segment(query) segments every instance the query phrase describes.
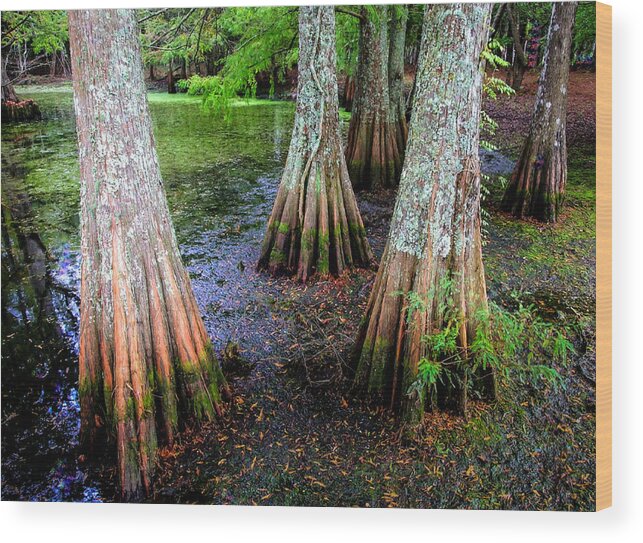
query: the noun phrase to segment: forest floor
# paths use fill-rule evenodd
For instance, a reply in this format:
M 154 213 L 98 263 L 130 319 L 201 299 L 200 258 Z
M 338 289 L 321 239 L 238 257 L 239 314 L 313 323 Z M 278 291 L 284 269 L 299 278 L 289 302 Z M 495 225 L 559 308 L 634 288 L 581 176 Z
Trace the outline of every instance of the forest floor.
M 515 220 L 495 210 L 503 182 L 493 175 L 487 184 L 491 192 L 483 204 L 490 213 L 485 229 L 484 259 L 490 299 L 507 308 L 532 304 L 544 319 L 577 327 L 576 353 L 566 365 L 558 367 L 564 386 L 503 383 L 499 402 L 493 405 L 473 402 L 469 421 L 449 413 L 427 414 L 425 434 L 415 440 L 400 439 L 396 420 L 386 411 L 352 395 L 343 371 L 375 275 L 373 270 L 358 270 L 331 280 L 318 280 L 304 286 L 285 278 L 274 278 L 254 272 L 262 233 L 258 231 L 253 245 L 228 243 L 226 275 L 219 282 L 227 301 L 206 311 L 206 320 L 215 330 L 215 344 L 222 353 L 224 369 L 236 393 L 224 420 L 196 429 L 186 429 L 176 447 L 163 450 L 154 502 L 329 506 L 592 510 L 594 502 L 595 408 L 595 229 L 594 74 L 572 73 L 568 119 L 569 185 L 564 216 L 557 226 Z M 527 129 L 537 81 L 531 73 L 525 79 L 525 89 L 515 96 L 484 104 L 486 110 L 500 125 L 494 140 L 505 155 L 514 159 Z M 379 258 L 386 240 L 394 194 L 360 194 L 358 199 L 372 247 Z

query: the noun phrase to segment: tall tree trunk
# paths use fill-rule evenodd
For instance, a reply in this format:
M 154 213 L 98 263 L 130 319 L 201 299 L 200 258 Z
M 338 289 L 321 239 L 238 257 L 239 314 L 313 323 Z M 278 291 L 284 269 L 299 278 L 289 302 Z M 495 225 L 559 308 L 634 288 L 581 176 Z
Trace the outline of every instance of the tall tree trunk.
M 205 59 L 206 67 L 206 75 L 209 76 L 215 75 L 215 55 L 214 48 L 210 51 L 206 53 L 206 61 Z
M 520 156 L 502 200 L 502 209 L 512 213 L 519 218 L 530 216 L 545 222 L 555 222 L 558 218 L 563 203 L 567 172 L 566 126 L 567 92 L 572 41 L 572 33 L 577 2 L 560 2 L 553 5 L 546 52 L 537 90 L 535 107 L 529 133 L 523 145 Z
M 131 500 L 150 490 L 157 454 L 157 434 L 171 444 L 181 421 L 190 416 L 202 421 L 222 414 L 221 394 L 229 392 L 203 323 L 178 248 L 164 192 L 148 108 L 135 12 L 131 10 L 69 11 L 69 21 L 81 178 L 81 302 L 79 388 L 81 407 L 81 438 L 90 445 L 95 440 L 98 427 L 104 424 L 115 439 L 122 496 Z
M 494 38 L 495 36 L 499 34 L 501 23 L 507 5 L 506 3 L 494 4 L 495 13 L 492 19 L 490 33 L 490 39 Z
M 401 148 L 399 149 L 396 137 L 396 124 L 391 122 L 388 68 L 389 45 L 388 36 L 388 7 L 384 5 L 375 5 L 371 11 L 376 13 L 375 17 L 363 6 L 361 12 L 358 63 L 356 87 L 345 155 L 351 180 L 355 188 L 363 189 L 395 187 L 398 183 L 402 164 Z
M 54 52 L 51 59 L 50 66 L 50 77 L 55 77 L 56 73 L 57 63 L 57 54 L 58 53 Z
M 521 26 L 518 13 L 515 6 L 508 2 L 507 7 L 508 18 L 513 42 L 514 56 L 512 68 L 512 78 L 511 87 L 517 92 L 520 90 L 525 72 L 528 66 L 528 61 L 524 53 L 524 41 L 523 36 L 524 26 Z
M 408 133 L 408 129 L 406 117 L 406 108 L 404 92 L 405 44 L 408 15 L 408 7 L 404 5 L 389 6 L 390 13 L 389 32 L 389 64 L 388 68 L 390 111 L 390 121 L 396 126 L 396 141 L 402 159 Z
M 418 423 L 427 405 L 435 407 L 453 406 L 466 413 L 468 381 L 473 370 L 468 348 L 480 325 L 480 317 L 487 309 L 486 287 L 481 253 L 480 210 L 479 126 L 482 78 L 480 55 L 488 34 L 491 4 L 438 4 L 425 11 L 415 99 L 410 125 L 407 151 L 388 240 L 368 303 L 365 318 L 359 333 L 353 358 L 355 388 L 369 393 L 394 408 L 400 408 L 406 421 Z M 457 356 L 436 353 L 429 340 L 436 334 L 450 331 L 456 335 Z M 443 378 L 444 385 L 419 382 L 419 370 L 425 364 L 434 364 Z M 479 381 L 486 384 L 489 395 L 495 395 L 493 373 L 486 373 Z
M 314 273 L 338 275 L 349 266 L 370 266 L 373 257 L 368 244 L 342 152 L 339 125 L 338 92 L 336 73 L 335 29 L 334 11 L 332 6 L 302 7 L 299 12 L 299 68 L 297 105 L 293 132 L 285 168 L 264 239 L 258 267 L 274 273 L 296 274 L 298 280 L 305 281 Z

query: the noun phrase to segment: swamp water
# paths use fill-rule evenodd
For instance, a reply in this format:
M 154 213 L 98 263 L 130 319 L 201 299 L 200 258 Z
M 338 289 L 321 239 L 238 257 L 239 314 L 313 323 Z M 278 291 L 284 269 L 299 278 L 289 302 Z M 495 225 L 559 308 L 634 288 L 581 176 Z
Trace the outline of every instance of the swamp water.
M 43 121 L 2 126 L 2 499 L 100 501 L 105 494 L 91 468 L 78 459 L 79 407 L 77 389 L 77 362 L 79 314 L 79 174 L 71 87 L 23 87 L 20 95 L 37 100 L 43 113 Z M 234 335 L 240 324 L 235 316 L 235 278 L 245 267 L 252 268 L 286 157 L 291 132 L 294 103 L 255 101 L 234 103 L 227 121 L 204 111 L 199 98 L 151 92 L 149 97 L 162 173 L 179 244 L 210 335 L 218 346 Z

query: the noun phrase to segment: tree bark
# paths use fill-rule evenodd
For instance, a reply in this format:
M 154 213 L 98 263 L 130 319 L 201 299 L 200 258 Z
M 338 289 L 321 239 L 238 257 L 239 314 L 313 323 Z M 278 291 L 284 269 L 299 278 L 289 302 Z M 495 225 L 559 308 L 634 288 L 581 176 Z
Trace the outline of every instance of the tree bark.
M 2 102 L 18 102 L 20 101 L 15 91 L 14 87 L 9 78 L 6 70 L 5 63 L 6 59 L 2 59 L 1 64 L 2 64 L 1 81 L 1 98 Z
M 191 416 L 198 420 L 213 419 L 222 413 L 222 395 L 229 392 L 201 318 L 186 270 L 181 260 L 163 188 L 148 107 L 135 14 L 132 10 L 69 11 L 69 27 L 73 64 L 73 80 L 81 175 L 81 308 L 79 374 L 82 442 L 91 446 L 101 425 L 115 438 L 122 498 L 135 499 L 150 491 L 157 454 L 157 435 L 171 444 L 181 422 Z
M 342 100 L 342 103 L 345 111 L 350 112 L 352 111 L 352 105 L 354 97 L 355 91 L 355 81 L 353 77 L 349 75 L 345 76 L 344 89 Z
M 466 413 L 467 396 L 473 365 L 468 348 L 480 325 L 479 316 L 488 309 L 481 249 L 480 218 L 480 168 L 478 155 L 482 76 L 480 55 L 488 34 L 490 4 L 438 4 L 425 11 L 415 97 L 405 161 L 387 243 L 369 300 L 353 357 L 354 387 L 401 411 L 405 420 L 414 424 L 420 422 L 426 406 L 441 407 L 453 406 Z M 433 352 L 426 338 L 449 329 L 457 331 L 458 354 L 461 360 L 457 364 Z M 436 390 L 416 386 L 420 365 L 428 361 L 438 364 L 442 375 L 450 374 Z M 493 373 L 487 370 L 480 381 L 491 396 L 495 395 Z
M 167 82 L 167 92 L 170 94 L 174 94 L 177 92 L 174 75 L 174 69 L 172 60 L 170 60 L 168 65 Z
M 1 75 L 1 102 L 0 106 L 2 122 L 20 122 L 29 121 L 41 118 L 41 114 L 38 104 L 32 100 L 21 100 L 17 95 L 14 87 L 6 72 L 5 58 L 1 63 L 2 64 Z
M 396 141 L 402 160 L 408 132 L 404 91 L 404 81 L 405 65 L 404 58 L 406 31 L 408 16 L 408 7 L 403 5 L 390 7 L 389 40 L 389 64 L 388 68 L 390 111 L 390 121 L 396 126 Z
M 353 266 L 369 266 L 373 259 L 351 185 L 341 147 L 341 138 L 339 126 L 338 91 L 336 72 L 335 23 L 333 6 L 305 7 L 301 6 L 299 13 L 299 68 L 297 106 L 293 131 L 286 165 L 264 239 L 258 267 L 274 273 L 296 274 L 298 280 L 305 281 L 314 273 L 340 275 L 344 269 Z
M 388 62 L 389 52 L 388 27 L 388 7 L 384 5 L 376 5 L 371 8 L 376 14 L 375 18 L 362 6 L 361 13 L 358 62 L 356 87 L 345 155 L 351 180 L 356 189 L 388 188 L 397 186 L 402 165 L 402 150 L 398 147 L 396 123 L 392 123 L 389 90 Z
M 563 202 L 567 175 L 566 121 L 567 99 L 567 90 L 572 42 L 572 32 L 577 4 L 573 2 L 553 3 L 547 48 L 537 90 L 535 107 L 530 127 L 530 131 L 523 145 L 520 156 L 502 200 L 501 208 L 519 218 L 530 216 L 545 222 L 557 222 Z

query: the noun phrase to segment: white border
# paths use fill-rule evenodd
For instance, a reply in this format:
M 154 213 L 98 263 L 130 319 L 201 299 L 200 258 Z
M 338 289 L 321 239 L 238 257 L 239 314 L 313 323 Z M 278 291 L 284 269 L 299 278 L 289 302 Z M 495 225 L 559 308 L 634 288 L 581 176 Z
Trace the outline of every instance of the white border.
M 614 273 L 613 278 L 613 379 L 614 417 L 613 508 L 599 513 L 538 513 L 424 510 L 391 510 L 208 506 L 170 506 L 103 504 L 37 504 L 6 502 L 0 503 L 0 530 L 6 541 L 120 542 L 136 539 L 145 543 L 159 541 L 196 542 L 287 541 L 334 543 L 338 541 L 408 543 L 471 541 L 477 543 L 580 541 L 584 543 L 640 541 L 643 525 L 642 443 L 641 392 L 643 385 L 643 362 L 641 340 L 642 231 L 643 176 L 641 172 L 641 83 L 640 72 L 642 4 L 639 0 L 612 0 L 613 10 L 613 117 L 614 121 L 613 232 Z M 164 0 L 100 0 L 90 7 L 152 7 L 302 4 L 296 1 Z M 76 9 L 88 7 L 88 1 L 3 0 L 0 9 Z M 349 4 L 349 1 L 314 1 L 314 3 Z

